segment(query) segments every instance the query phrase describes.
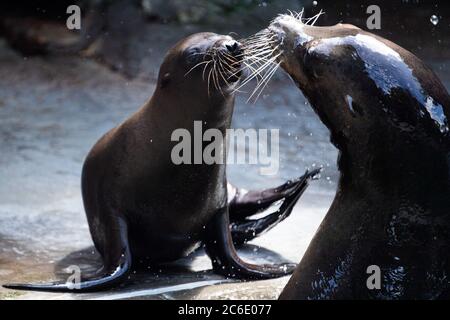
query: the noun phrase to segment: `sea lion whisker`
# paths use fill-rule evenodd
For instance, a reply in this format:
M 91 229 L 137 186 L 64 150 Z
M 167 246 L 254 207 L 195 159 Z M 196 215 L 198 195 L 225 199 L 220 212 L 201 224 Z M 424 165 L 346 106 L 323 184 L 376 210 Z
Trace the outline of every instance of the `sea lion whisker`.
M 222 96 L 223 95 L 217 73 L 217 61 L 214 61 L 213 68 L 213 79 L 214 87 L 221 92 Z
M 264 40 L 261 44 L 257 45 L 252 45 L 248 47 L 250 48 L 244 48 L 245 51 L 260 50 L 263 48 L 269 47 L 275 43 L 279 42 L 277 38 L 273 38 L 275 39 L 270 39 Z
M 305 19 L 305 24 L 308 25 L 308 24 L 312 26 L 316 23 L 319 17 L 325 13 L 322 9 L 321 9 L 319 13 L 309 18 Z
M 263 48 L 267 47 L 267 41 L 264 40 L 263 42 L 259 43 L 251 44 L 247 46 L 244 46 L 243 49 L 244 52 L 249 51 L 255 50 L 259 50 Z
M 231 86 L 230 82 L 228 81 L 229 77 L 228 79 L 224 78 L 226 77 L 223 75 L 228 73 L 224 70 L 224 66 L 221 64 L 219 64 L 218 69 L 218 73 L 222 79 L 227 85 L 227 86 Z
M 245 66 L 250 68 L 252 70 L 252 74 L 255 74 L 255 71 L 257 76 L 260 74 L 258 71 L 260 68 L 264 68 L 274 62 L 270 60 L 264 60 L 262 61 L 253 61 L 253 63 L 245 63 Z
M 208 74 L 208 78 L 206 79 L 208 79 L 207 83 L 208 93 L 208 98 L 210 95 L 210 88 L 211 82 L 210 80 L 213 69 L 214 68 L 210 68 Z
M 278 64 L 274 64 L 267 68 L 268 69 L 269 69 L 264 75 L 261 80 L 261 83 L 257 85 L 253 91 L 252 96 L 251 94 L 250 99 L 257 90 L 258 90 L 261 85 L 263 85 L 266 80 L 270 74 L 272 72 L 273 68 L 278 68 Z
M 260 45 L 256 46 L 257 45 L 253 45 L 247 48 L 244 48 L 243 53 L 245 53 L 247 54 L 251 52 L 255 52 L 264 50 L 271 47 L 271 46 L 277 42 L 276 40 L 271 40 L 269 41 L 264 41 L 264 43 Z
M 246 63 L 253 66 L 256 65 L 257 68 L 267 62 L 270 61 L 272 56 L 266 55 L 268 56 L 260 57 L 250 57 L 249 59 L 245 60 Z
M 257 48 L 253 48 L 249 50 L 245 50 L 244 53 L 245 51 L 244 55 L 246 55 L 262 52 L 271 48 L 269 45 L 265 45 L 265 46 Z
M 221 53 L 219 56 L 219 58 L 223 57 L 225 59 L 229 62 L 232 64 L 230 65 L 238 65 L 240 62 L 239 61 L 235 59 L 235 57 L 227 53 Z
M 195 69 L 200 66 L 204 64 L 207 64 L 211 61 L 203 61 L 199 63 L 193 67 L 187 72 L 186 72 L 184 76 L 187 76 L 189 74 Z
M 271 58 L 267 59 L 266 57 L 253 57 L 256 61 L 256 63 L 260 64 L 261 68 L 267 67 L 269 65 L 275 62 L 277 58 L 282 54 L 280 53 L 279 53 L 274 56 L 270 55 L 269 57 Z M 264 60 L 262 61 L 264 62 L 260 62 L 256 60 Z
M 273 47 L 267 48 L 265 49 L 256 53 L 251 55 L 251 57 L 259 57 L 263 55 L 272 55 L 274 51 L 275 51 L 280 47 L 278 44 L 277 46 L 272 48 Z
M 252 80 L 258 75 L 271 65 L 278 58 L 280 54 L 278 54 L 264 64 L 253 74 L 248 78 L 243 81 L 243 83 L 237 88 L 239 89 L 241 88 Z
M 222 70 L 230 76 L 227 77 L 231 78 L 233 76 L 238 74 L 242 69 L 240 66 L 240 68 L 236 68 L 231 66 L 226 63 L 223 63 L 221 66 Z
M 231 74 L 230 73 L 230 77 L 236 76 L 246 68 L 248 68 L 250 69 L 250 73 L 253 74 L 255 71 L 256 73 L 257 68 L 254 68 L 252 65 L 248 64 L 244 61 L 243 60 L 243 65 L 242 67 L 237 69 Z M 259 79 L 260 78 L 256 77 L 257 82 L 259 83 Z
M 231 66 L 228 62 L 227 58 L 223 55 L 219 55 L 218 58 L 218 66 L 219 70 L 220 70 L 226 73 L 229 72 L 233 72 L 233 71 L 235 68 Z M 226 71 L 225 69 L 226 67 Z
M 247 45 L 249 46 L 244 46 L 243 49 L 244 52 L 249 51 L 260 50 L 268 46 L 267 42 L 268 42 L 267 40 L 263 40 L 258 43 L 252 44 Z
M 273 60 L 274 53 L 272 51 L 264 55 L 256 55 L 248 56 L 244 61 L 252 65 L 257 64 L 257 65 L 266 63 L 267 62 Z
M 257 57 L 266 55 L 270 55 L 278 48 L 275 48 L 269 47 L 262 50 L 258 51 L 254 53 L 251 53 L 251 56 L 257 56 Z M 247 55 L 249 54 L 248 52 Z
M 254 39 L 247 39 L 243 40 L 243 48 L 250 47 L 260 44 L 261 46 L 265 45 L 266 41 L 270 41 L 275 38 L 276 38 L 276 35 L 273 35 L 273 34 L 269 36 L 266 36 Z
M 212 71 L 212 75 L 213 85 L 215 89 L 218 89 L 218 86 L 216 82 L 215 74 L 216 62 L 214 61 L 211 69 Z
M 280 55 L 278 54 L 274 59 L 273 54 L 278 48 L 278 46 L 274 48 L 267 47 L 263 50 L 259 50 L 254 54 L 248 56 L 248 52 L 243 62 L 244 67 L 248 68 L 251 72 L 251 76 L 245 80 L 242 84 L 238 89 L 245 85 L 252 80 L 256 78 L 257 86 L 263 77 L 263 71 L 276 61 L 276 58 Z
M 220 86 L 219 77 L 220 71 L 219 73 L 217 69 L 215 69 L 215 76 L 217 80 L 217 86 L 218 86 L 217 90 L 219 90 L 219 91 L 224 98 L 225 96 L 225 95 L 223 91 L 222 92 L 222 87 Z
M 271 53 L 263 56 L 251 56 L 244 60 L 244 62 L 257 68 L 269 61 L 273 61 L 273 57 L 275 53 Z
M 254 39 L 247 39 L 243 40 L 243 46 L 244 48 L 256 46 L 261 46 L 265 45 L 267 41 L 270 41 L 277 37 L 276 36 L 272 34 L 266 36 Z
M 202 75 L 203 82 L 205 79 L 205 74 L 207 69 L 209 65 L 212 61 L 211 59 L 204 67 Z
M 266 79 L 265 80 L 263 79 L 261 83 L 265 83 L 260 90 L 259 94 L 258 94 L 254 100 L 256 102 L 274 75 L 278 69 L 281 63 L 280 61 L 279 63 L 274 66 L 269 72 L 267 72 L 268 75 Z M 246 101 L 249 101 L 253 95 L 253 92 L 252 94 L 248 100 Z M 256 91 L 258 89 L 255 89 L 255 93 Z
M 266 38 L 270 38 L 274 35 L 268 31 L 264 32 L 266 33 L 257 34 L 253 35 L 241 40 L 241 42 L 246 43 L 250 42 L 251 41 L 255 41 Z
M 311 24 L 311 26 L 315 26 L 314 25 L 318 20 L 321 15 L 325 13 L 322 11 L 322 8 L 319 13 L 315 16 L 315 18 Z

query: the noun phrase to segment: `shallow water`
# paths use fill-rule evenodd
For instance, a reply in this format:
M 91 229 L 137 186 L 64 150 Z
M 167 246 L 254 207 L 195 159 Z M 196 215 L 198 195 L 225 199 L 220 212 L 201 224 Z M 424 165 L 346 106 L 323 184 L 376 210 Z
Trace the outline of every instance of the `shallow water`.
M 133 112 L 150 96 L 154 88 L 154 75 L 145 80 L 128 80 L 91 60 L 74 57 L 23 58 L 0 43 L 0 285 L 9 282 L 40 281 L 64 277 L 65 269 L 72 264 L 80 265 L 85 272 L 92 272 L 98 264 L 98 258 L 93 249 L 82 205 L 80 190 L 80 173 L 84 157 L 98 138 Z M 311 110 L 301 93 L 287 77 L 279 73 L 255 104 L 245 104 L 246 94 L 238 95 L 232 127 L 239 128 L 280 128 L 280 170 L 275 176 L 261 176 L 256 165 L 230 165 L 228 171 L 230 181 L 241 188 L 254 189 L 274 186 L 303 174 L 306 168 L 324 166 L 320 181 L 314 181 L 299 202 L 291 216 L 280 225 L 239 251 L 245 259 L 259 263 L 289 260 L 298 262 L 333 199 L 338 174 L 336 167 L 337 150 L 329 142 L 328 132 Z M 200 251 L 196 255 L 161 269 L 133 274 L 124 286 L 109 292 L 82 295 L 18 292 L 0 288 L 0 298 L 85 299 L 118 298 L 175 299 L 179 298 L 196 299 L 274 299 L 289 278 L 235 284 L 211 273 L 209 259 Z M 430 61 L 449 89 L 450 85 L 447 61 Z M 150 68 L 157 70 L 160 61 L 154 59 Z M 158 48 L 162 53 L 167 48 Z

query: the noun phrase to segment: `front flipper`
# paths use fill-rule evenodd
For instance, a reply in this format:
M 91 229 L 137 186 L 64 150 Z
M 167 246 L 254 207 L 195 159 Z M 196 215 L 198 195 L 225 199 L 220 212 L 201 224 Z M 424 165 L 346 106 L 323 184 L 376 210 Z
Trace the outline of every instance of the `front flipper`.
M 97 277 L 83 280 L 79 283 L 65 282 L 59 282 L 44 284 L 6 284 L 2 286 L 9 289 L 22 290 L 47 291 L 52 292 L 65 292 L 78 293 L 96 291 L 107 289 L 116 285 L 122 281 L 129 273 L 131 266 L 131 255 L 128 243 L 127 224 L 122 218 L 115 218 L 115 224 L 109 229 L 108 240 L 111 246 L 118 248 L 117 252 L 104 252 L 103 261 L 110 261 L 110 266 L 102 269 Z
M 255 265 L 249 264 L 241 260 L 238 256 L 232 241 L 229 223 L 228 208 L 222 208 L 213 218 L 211 222 L 207 225 L 204 240 L 205 248 L 208 255 L 211 259 L 214 271 L 229 278 L 248 279 L 264 279 L 275 278 L 291 274 L 294 270 L 297 264 L 288 263 L 277 265 Z
M 230 185 L 227 187 L 234 190 L 234 196 L 229 203 L 230 220 L 233 222 L 243 220 L 248 217 L 261 212 L 267 209 L 275 202 L 291 196 L 298 191 L 299 187 L 303 189 L 302 192 L 307 188 L 309 180 L 310 180 L 320 173 L 321 169 L 316 169 L 310 172 L 307 170 L 304 175 L 292 181 L 288 181 L 278 187 L 257 191 L 251 191 L 245 192 Z
M 259 219 L 250 219 L 246 218 L 241 220 L 233 221 L 230 212 L 230 217 L 231 223 L 230 227 L 233 241 L 235 245 L 241 245 L 263 234 L 271 229 L 290 215 L 295 205 L 306 189 L 309 184 L 309 181 L 319 174 L 321 170 L 317 169 L 310 172 L 308 171 L 301 177 L 291 183 L 295 187 L 290 190 L 290 194 L 286 196 L 282 204 L 278 210 L 270 214 Z

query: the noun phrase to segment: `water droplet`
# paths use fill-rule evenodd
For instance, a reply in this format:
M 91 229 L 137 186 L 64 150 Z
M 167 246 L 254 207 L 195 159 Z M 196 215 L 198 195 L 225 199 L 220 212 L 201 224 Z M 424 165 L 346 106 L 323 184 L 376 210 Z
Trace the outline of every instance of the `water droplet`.
M 432 15 L 430 18 L 430 22 L 434 25 L 436 26 L 439 22 L 439 18 L 435 15 Z
M 314 1 L 312 2 L 313 6 L 317 6 L 318 2 L 316 1 Z

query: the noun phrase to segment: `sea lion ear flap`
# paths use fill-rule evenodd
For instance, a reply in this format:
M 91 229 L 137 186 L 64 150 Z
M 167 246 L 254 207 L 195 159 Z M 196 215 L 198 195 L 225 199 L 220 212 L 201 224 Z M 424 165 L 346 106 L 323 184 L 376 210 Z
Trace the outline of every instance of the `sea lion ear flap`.
M 171 78 L 171 74 L 170 73 L 166 73 L 161 77 L 159 87 L 162 89 L 166 87 L 170 82 Z

